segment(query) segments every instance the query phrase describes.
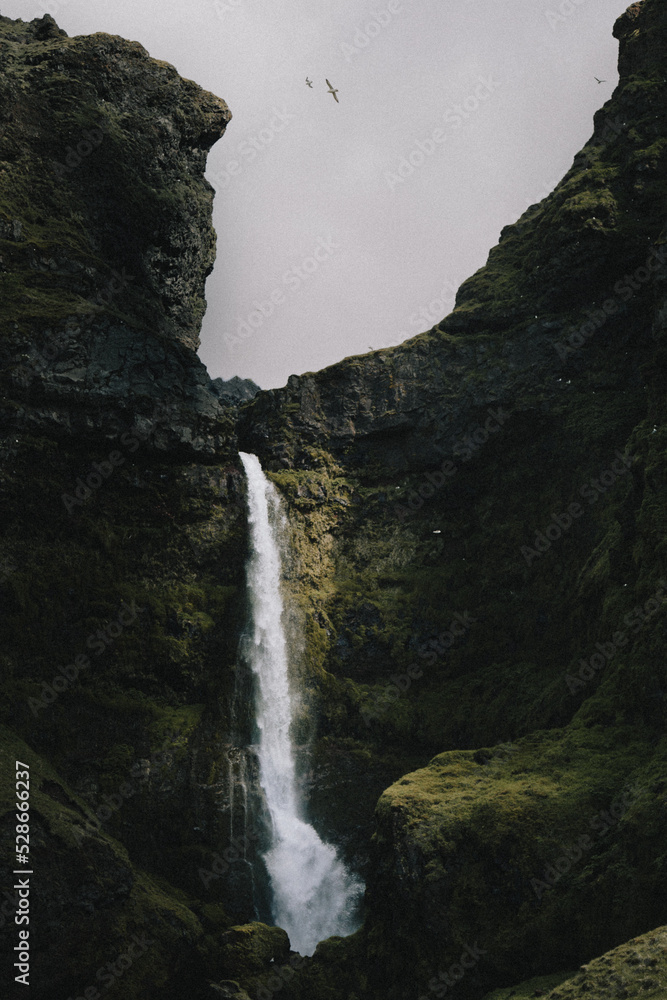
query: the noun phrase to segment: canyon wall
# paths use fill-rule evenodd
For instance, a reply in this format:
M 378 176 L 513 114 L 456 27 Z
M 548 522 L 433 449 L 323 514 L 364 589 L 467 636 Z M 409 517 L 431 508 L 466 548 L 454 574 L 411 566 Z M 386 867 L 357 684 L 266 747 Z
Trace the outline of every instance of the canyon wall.
M 665 69 L 667 14 L 658 0 L 643 0 L 618 19 L 620 83 L 595 120 L 593 135 L 553 193 L 504 230 L 486 265 L 461 286 L 452 315 L 398 347 L 350 359 L 266 393 L 212 382 L 196 355 L 206 275 L 213 264 L 212 190 L 203 177 L 206 153 L 230 121 L 227 106 L 133 44 L 104 34 L 69 39 L 48 15 L 29 24 L 0 17 L 1 504 L 2 767 L 9 775 L 15 759 L 30 764 L 34 924 L 33 996 L 67 1000 L 108 976 L 109 995 L 127 998 L 257 996 L 263 989 L 292 1000 L 373 1000 L 442 995 L 443 985 L 470 999 L 530 977 L 568 997 L 583 996 L 611 968 L 629 994 L 664 987 L 665 857 L 665 507 L 667 271 L 667 127 Z M 287 503 L 294 552 L 285 580 L 302 649 L 294 668 L 303 695 L 294 736 L 308 815 L 368 883 L 364 926 L 354 937 L 323 942 L 312 960 L 290 959 L 285 934 L 256 921 L 267 909 L 259 862 L 265 819 L 250 740 L 252 704 L 236 648 L 245 618 L 246 513 L 238 448 L 258 454 Z M 0 937 L 11 951 L 16 929 L 10 919 L 15 813 L 10 787 L 2 802 L 3 898 Z M 110 971 L 135 935 L 151 941 L 117 980 Z

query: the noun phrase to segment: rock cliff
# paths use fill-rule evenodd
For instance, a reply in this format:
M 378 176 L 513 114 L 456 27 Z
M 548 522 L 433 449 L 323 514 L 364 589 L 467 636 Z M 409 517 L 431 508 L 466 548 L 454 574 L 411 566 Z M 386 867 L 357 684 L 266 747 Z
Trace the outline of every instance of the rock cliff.
M 2 415 L 5 426 L 37 433 L 41 428 L 64 434 L 113 433 L 122 422 L 130 427 L 139 414 L 175 442 L 177 434 L 186 446 L 212 453 L 229 435 L 219 401 L 195 352 L 205 305 L 203 284 L 215 261 L 215 235 L 210 222 L 213 190 L 203 177 L 207 149 L 223 135 L 231 115 L 224 102 L 179 76 L 172 66 L 150 59 L 140 44 L 101 34 L 71 39 L 47 16 L 29 24 L 2 19 L 2 50 L 0 160 L 3 309 L 2 368 L 7 397 Z
M 368 875 L 368 920 L 348 954 L 361 950 L 359 994 L 403 998 L 416 982 L 424 995 L 438 995 L 464 947 L 477 941 L 484 955 L 455 987 L 458 995 L 476 997 L 496 984 L 569 969 L 663 921 L 665 705 L 667 682 L 662 656 L 667 575 L 662 544 L 665 380 L 667 125 L 665 113 L 667 18 L 663 5 L 647 0 L 631 6 L 617 22 L 620 80 L 613 97 L 595 116 L 593 134 L 553 193 L 504 230 L 486 265 L 460 287 L 454 311 L 432 329 L 397 347 L 346 360 L 321 372 L 291 378 L 285 388 L 259 394 L 240 414 L 239 440 L 260 455 L 289 500 L 295 532 L 295 587 L 305 605 L 313 690 L 324 744 L 351 739 L 377 753 L 437 755 L 429 765 L 401 778 L 380 797 Z M 324 802 L 314 802 L 323 823 L 337 824 Z
M 643 0 L 618 19 L 620 86 L 595 119 L 593 135 L 553 193 L 504 230 L 485 267 L 461 286 L 452 315 L 399 347 L 351 359 L 270 392 L 209 379 L 195 352 L 214 244 L 204 157 L 231 117 L 226 105 L 128 41 L 103 35 L 69 39 L 48 15 L 29 24 L 0 17 L 1 498 L 0 573 L 3 702 L 0 731 L 3 774 L 19 759 L 30 766 L 34 921 L 33 997 L 66 1000 L 102 983 L 106 994 L 125 998 L 281 996 L 293 1000 L 398 1000 L 447 992 L 477 1000 L 490 990 L 573 998 L 613 987 L 651 997 L 664 989 L 665 857 L 665 508 L 667 272 L 667 114 L 665 110 L 667 14 L 659 0 Z M 258 453 L 287 502 L 293 541 L 287 584 L 304 639 L 298 670 L 303 692 L 296 746 L 309 815 L 368 882 L 364 926 L 354 937 L 324 941 L 311 961 L 290 955 L 284 933 L 258 922 L 267 913 L 260 861 L 265 824 L 250 741 L 248 696 L 236 652 L 244 614 L 245 505 L 237 448 Z M 13 948 L 14 797 L 8 785 L 2 801 L 3 897 L 0 940 Z
M 231 115 L 225 103 L 150 57 L 140 45 L 105 34 L 69 39 L 48 15 L 29 24 L 0 17 L 0 382 L 2 666 L 3 861 L 0 936 L 10 955 L 17 939 L 12 915 L 15 811 L 10 776 L 16 759 L 28 764 L 31 777 L 31 989 L 34 996 L 69 997 L 97 987 L 114 996 L 147 998 L 197 974 L 218 977 L 219 949 L 208 952 L 214 934 L 255 914 L 252 886 L 242 870 L 222 882 L 210 868 L 229 846 L 233 821 L 245 823 L 244 807 L 232 794 L 235 760 L 231 716 L 245 549 L 245 508 L 229 399 L 222 400 L 195 352 L 204 305 L 204 281 L 213 264 L 212 189 L 203 176 L 207 150 L 223 133 Z

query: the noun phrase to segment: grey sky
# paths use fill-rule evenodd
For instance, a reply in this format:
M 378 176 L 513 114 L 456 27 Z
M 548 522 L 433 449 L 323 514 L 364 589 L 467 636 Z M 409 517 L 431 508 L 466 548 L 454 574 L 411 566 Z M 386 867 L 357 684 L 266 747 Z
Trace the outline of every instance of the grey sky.
M 290 374 L 320 369 L 346 356 L 397 343 L 433 325 L 452 309 L 454 288 L 484 263 L 502 228 L 551 191 L 592 131 L 592 114 L 608 100 L 617 81 L 617 43 L 610 35 L 615 18 L 628 6 L 624 0 L 343 0 L 315 4 L 311 0 L 88 0 L 18 0 L 0 3 L 2 15 L 29 20 L 49 11 L 70 35 L 107 31 L 141 42 L 152 56 L 171 62 L 179 72 L 226 99 L 234 116 L 223 139 L 211 150 L 207 174 L 217 191 L 213 220 L 218 234 L 217 263 L 207 283 L 207 307 L 200 354 L 212 377 L 248 376 L 265 388 L 281 386 Z M 327 91 L 326 77 L 338 91 L 338 105 Z

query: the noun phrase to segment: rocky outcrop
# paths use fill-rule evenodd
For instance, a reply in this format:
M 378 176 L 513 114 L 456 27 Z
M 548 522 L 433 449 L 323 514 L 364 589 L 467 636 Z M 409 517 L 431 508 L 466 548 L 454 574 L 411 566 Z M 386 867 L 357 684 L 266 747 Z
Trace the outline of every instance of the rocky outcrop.
M 377 866 L 369 890 L 378 933 L 390 937 L 398 927 L 416 943 L 410 961 L 415 975 L 425 983 L 452 967 L 466 942 L 477 947 L 475 964 L 468 962 L 464 988 L 470 996 L 492 984 L 576 967 L 584 956 L 599 955 L 615 942 L 626 940 L 637 928 L 654 926 L 663 912 L 657 889 L 653 831 L 667 824 L 667 800 L 660 770 L 665 745 L 653 747 L 632 738 L 628 728 L 604 733 L 577 722 L 566 730 L 540 733 L 508 745 L 476 751 L 452 751 L 435 757 L 426 769 L 404 776 L 381 796 L 377 809 Z M 609 900 L 603 920 L 598 914 Z
M 662 927 L 636 938 L 581 967 L 580 971 L 573 977 L 560 976 L 534 980 L 494 991 L 483 1000 L 525 1000 L 538 996 L 548 1000 L 579 1000 L 593 996 L 621 996 L 627 1000 L 639 1000 L 643 998 L 661 998 L 667 989 L 667 928 Z M 555 977 L 559 980 L 557 984 L 552 983 Z
M 211 384 L 219 399 L 224 403 L 228 405 L 236 405 L 251 400 L 260 391 L 260 387 L 250 379 L 242 379 L 236 376 L 226 381 L 221 378 L 214 379 Z
M 231 114 L 223 101 L 179 76 L 173 66 L 150 59 L 141 45 L 103 34 L 69 39 L 49 15 L 29 23 L 1 18 L 0 141 L 0 247 L 3 296 L 2 379 L 5 399 L 0 418 L 8 432 L 46 433 L 81 438 L 96 433 L 108 436 L 150 421 L 156 447 L 176 445 L 210 457 L 230 439 L 230 427 L 204 367 L 195 354 L 204 307 L 204 283 L 213 266 L 216 239 L 211 224 L 213 190 L 203 176 L 207 149 L 223 135 Z
M 2 292 L 0 366 L 2 723 L 0 741 L 5 776 L 18 758 L 29 764 L 31 779 L 31 927 L 39 927 L 30 978 L 31 994 L 61 1000 L 98 986 L 109 996 L 147 998 L 185 982 L 207 993 L 206 979 L 222 979 L 219 936 L 231 924 L 256 917 L 257 891 L 249 871 L 262 836 L 240 846 L 232 843 L 234 824 L 262 828 L 257 796 L 233 796 L 239 776 L 257 785 L 250 759 L 240 775 L 232 721 L 246 535 L 244 485 L 238 469 L 233 420 L 195 353 L 204 305 L 204 282 L 213 262 L 212 189 L 203 176 L 207 150 L 223 134 L 230 115 L 225 103 L 148 56 L 140 45 L 102 34 L 69 39 L 48 15 L 29 24 L 0 17 L 0 277 Z M 10 955 L 16 941 L 12 915 L 15 808 L 8 796 L 2 806 L 2 946 Z
M 332 977 L 340 975 L 347 946 L 365 972 L 350 992 L 399 1000 L 416 989 L 429 996 L 455 981 L 465 945 L 485 950 L 455 989 L 459 996 L 477 998 L 494 984 L 567 971 L 665 920 L 664 845 L 667 829 L 662 778 L 667 684 L 663 653 L 667 568 L 660 524 L 665 515 L 665 378 L 667 131 L 665 68 L 667 17 L 663 4 L 633 4 L 618 22 L 620 82 L 612 98 L 595 117 L 593 135 L 553 193 L 504 230 L 486 265 L 462 285 L 451 316 L 399 347 L 345 360 L 321 372 L 291 378 L 286 388 L 260 393 L 240 412 L 240 445 L 260 454 L 289 503 L 295 542 L 293 582 L 307 625 L 307 673 L 323 745 L 369 753 L 369 776 L 388 746 L 402 756 L 423 754 L 420 768 L 400 778 L 379 800 L 369 870 L 365 929 L 332 960 Z M 517 756 L 490 769 L 491 749 L 503 741 Z M 590 820 L 612 810 L 605 836 L 589 828 Z M 626 781 L 643 791 L 633 802 L 622 802 Z M 312 805 L 335 827 L 334 807 Z M 347 803 L 334 787 L 330 800 Z

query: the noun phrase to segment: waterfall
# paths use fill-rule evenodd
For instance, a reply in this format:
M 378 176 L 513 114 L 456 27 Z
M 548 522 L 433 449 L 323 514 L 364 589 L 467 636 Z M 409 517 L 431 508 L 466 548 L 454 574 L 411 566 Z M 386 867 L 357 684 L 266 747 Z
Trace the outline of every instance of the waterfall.
M 248 483 L 248 509 L 251 549 L 247 570 L 247 580 L 251 619 L 245 645 L 245 653 L 255 678 L 260 782 L 264 791 L 272 823 L 272 840 L 264 859 L 270 877 L 273 900 L 273 921 L 288 932 L 292 948 L 304 955 L 312 955 L 318 942 L 333 935 L 347 935 L 355 930 L 355 913 L 361 887 L 337 856 L 334 847 L 323 842 L 313 827 L 302 818 L 297 788 L 293 749 L 291 740 L 292 704 L 289 677 L 289 653 L 283 618 L 281 540 L 285 520 L 281 510 L 279 494 L 264 474 L 256 456 L 240 453 Z

